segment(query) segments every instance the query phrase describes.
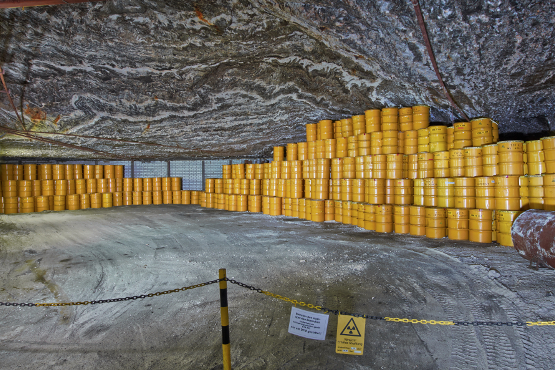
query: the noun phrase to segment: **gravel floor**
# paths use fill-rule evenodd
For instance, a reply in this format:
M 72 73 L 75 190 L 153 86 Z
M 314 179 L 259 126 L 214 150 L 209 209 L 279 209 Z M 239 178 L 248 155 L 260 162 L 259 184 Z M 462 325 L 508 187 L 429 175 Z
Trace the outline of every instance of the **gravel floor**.
M 290 298 L 349 312 L 381 316 L 460 321 L 525 321 L 554 320 L 555 271 L 546 269 L 535 270 L 511 248 L 393 234 L 381 234 L 333 222 L 320 224 L 293 218 L 205 209 L 195 206 L 133 206 L 103 209 L 0 216 L 0 302 L 49 302 L 80 301 L 133 296 L 185 286 L 216 279 L 220 268 L 226 268 L 229 277 Z M 152 298 L 96 305 L 63 307 L 0 307 L 0 369 L 221 369 L 221 356 L 218 284 Z M 351 356 L 335 354 L 336 316 L 331 316 L 325 341 L 315 341 L 287 334 L 291 304 L 231 284 L 229 289 L 232 360 L 235 369 L 552 369 L 555 355 L 555 327 L 449 327 L 395 323 L 367 320 L 364 356 Z

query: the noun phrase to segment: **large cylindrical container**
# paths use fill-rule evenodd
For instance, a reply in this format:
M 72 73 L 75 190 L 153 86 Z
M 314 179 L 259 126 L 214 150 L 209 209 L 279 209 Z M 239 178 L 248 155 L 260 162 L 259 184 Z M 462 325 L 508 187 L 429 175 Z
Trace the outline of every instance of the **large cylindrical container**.
M 65 166 L 61 164 L 55 164 L 53 165 L 52 166 L 53 180 L 64 180 L 65 178 Z
M 38 196 L 36 197 L 35 198 L 35 207 L 36 212 L 41 212 L 46 210 L 50 210 L 48 197 L 46 196 Z
M 6 180 L 2 181 L 2 196 L 9 198 L 17 197 L 18 195 L 18 187 L 17 185 L 18 181 L 16 180 Z
M 54 180 L 55 192 L 54 194 L 57 195 L 64 195 L 64 196 L 68 195 L 68 184 L 67 180 Z
M 377 232 L 388 233 L 392 232 L 394 228 L 393 215 L 393 205 L 376 205 L 375 210 L 375 231 Z
M 152 204 L 156 205 L 160 205 L 163 204 L 163 195 L 162 191 L 153 191 L 152 194 Z M 202 193 L 207 194 L 204 192 L 199 192 L 199 205 L 200 203 L 200 197 L 202 197 Z M 206 204 L 204 204 L 203 207 L 206 207 Z M 206 202 L 206 195 L 204 199 Z
M 262 212 L 262 196 L 260 195 L 249 195 L 248 198 L 248 210 L 249 212 L 258 213 Z
M 381 110 L 379 109 L 371 109 L 365 111 L 366 131 L 366 133 L 369 133 L 381 131 Z
M 453 208 L 455 205 L 455 182 L 454 178 L 445 177 L 447 178 L 436 178 L 437 186 L 437 203 L 438 207 L 445 208 Z
M 54 195 L 54 180 L 42 180 L 41 183 L 41 192 L 43 196 L 49 196 Z
M 413 112 L 412 107 L 404 107 L 399 109 L 399 131 L 401 131 L 405 132 L 411 130 L 413 130 Z
M 471 121 L 472 129 L 472 138 L 473 146 L 476 147 L 488 144 L 494 143 L 493 128 L 491 119 L 487 118 L 479 118 Z
M 111 193 L 102 193 L 102 208 L 111 208 L 113 205 L 113 194 Z
M 555 268 L 555 254 L 553 250 L 553 242 L 555 238 L 555 212 L 540 210 L 528 210 L 517 217 L 513 224 L 511 229 L 512 241 L 516 250 L 518 251 L 520 255 L 534 263 L 539 267 L 543 267 L 547 266 Z
M 31 197 L 33 192 L 32 183 L 32 181 L 24 180 L 18 180 L 20 181 L 16 181 L 17 185 L 17 192 L 15 196 L 23 197 Z M 7 195 L 7 194 L 4 196 L 13 196 L 15 195 Z
M 94 168 L 94 178 L 99 179 L 104 178 L 104 165 L 95 165 Z M 93 209 L 92 204 L 92 200 L 91 202 L 91 206 Z
M 418 173 L 417 178 L 433 178 L 434 174 L 434 153 L 422 152 L 418 154 Z
M 516 211 L 520 210 L 521 206 L 520 197 L 519 176 L 496 176 L 495 179 L 495 210 L 501 210 Z
M 300 142 L 298 143 L 297 144 L 297 160 L 307 160 L 308 158 L 308 143 L 306 142 Z
M 123 196 L 122 192 L 113 192 L 112 195 L 112 204 L 114 207 L 117 206 L 122 206 L 123 204 Z
M 82 179 L 84 178 L 83 169 L 83 165 L 81 164 L 75 164 L 73 165 L 74 171 L 74 179 Z M 66 169 L 67 171 L 67 168 Z
M 437 180 L 439 179 L 433 178 L 427 178 L 425 179 L 424 180 L 424 206 L 429 207 L 437 207 L 438 203 L 438 199 L 437 197 L 438 193 L 437 190 Z
M 476 206 L 477 208 L 482 209 L 486 209 L 490 210 L 495 209 L 495 177 L 476 177 L 475 180 Z
M 39 179 L 42 180 L 51 180 L 53 179 L 52 166 L 51 164 L 40 164 L 39 167 Z
M 442 208 L 426 208 L 425 212 L 426 222 L 426 237 L 431 238 L 444 238 L 447 234 L 446 209 Z
M 104 178 L 115 178 L 115 165 L 104 165 Z
M 142 196 L 142 199 L 140 204 L 145 205 L 152 205 L 153 203 L 153 192 L 149 191 L 143 191 L 145 192 L 141 192 Z
M 143 190 L 143 180 L 145 179 L 139 178 L 133 178 L 133 191 L 138 192 L 142 192 Z
M 455 184 L 455 208 L 464 209 L 472 209 L 476 208 L 476 202 L 475 179 L 472 177 L 458 177 L 454 178 Z
M 155 191 L 162 191 L 162 178 L 160 177 L 155 177 L 157 178 L 152 178 L 152 190 Z
M 24 179 L 27 180 L 31 181 L 33 180 L 37 180 L 37 165 L 35 164 L 25 164 L 24 167 Z
M 133 203 L 133 192 L 131 191 L 126 191 L 122 192 L 122 205 L 126 205 L 125 206 L 134 204 Z
M 449 239 L 454 240 L 468 240 L 469 236 L 469 209 L 461 209 L 451 208 L 447 210 L 447 235 Z
M 19 200 L 19 213 L 31 213 L 35 212 L 35 201 L 34 197 L 30 196 L 26 197 L 20 197 Z
M 296 143 L 289 143 L 287 144 L 286 155 L 287 161 L 294 161 L 298 160 L 298 147 Z
M 173 204 L 172 193 L 172 191 L 162 191 L 162 196 L 163 204 Z M 207 201 L 210 200 L 210 204 L 209 208 L 215 208 L 216 200 L 215 193 L 208 193 L 207 196 L 209 195 L 209 198 L 207 198 Z
M 36 196 L 34 197 L 41 196 L 42 194 L 42 189 L 41 184 L 42 186 L 42 181 L 40 180 L 32 180 L 32 196 Z
M 413 129 L 416 130 L 429 127 L 430 119 L 430 112 L 429 114 L 430 107 L 423 105 L 412 106 L 413 114 Z
M 450 160 L 449 158 L 450 177 L 464 177 L 465 175 L 464 149 L 450 149 L 449 152 Z
M 410 231 L 410 205 L 394 205 L 394 229 L 395 233 L 402 234 L 408 234 Z
M 384 204 L 385 200 L 385 179 L 378 179 L 372 178 L 374 179 L 365 179 L 365 202 L 371 204 Z
M 56 211 L 61 211 L 66 210 L 66 195 L 54 195 L 54 205 L 53 210 Z
M 409 179 L 398 179 L 394 181 L 394 205 L 411 205 L 413 202 L 413 180 Z
M 477 209 L 471 209 L 469 212 L 469 240 L 473 242 L 486 243 L 492 243 L 493 219 L 493 210 Z
M 99 178 L 95 180 L 97 185 L 95 193 L 107 193 L 109 192 L 108 179 L 104 178 Z
M 445 178 L 450 177 L 449 160 L 449 151 L 439 151 L 434 153 L 434 158 L 433 162 L 434 170 L 434 177 L 439 178 Z
M 182 190 L 181 195 L 182 204 L 186 205 L 193 204 L 192 201 L 192 192 L 189 190 Z
M 524 156 L 523 147 L 524 141 L 503 141 L 498 143 L 499 169 L 499 176 L 520 176 L 524 175 Z
M 377 131 L 371 133 L 371 147 L 370 151 L 372 155 L 376 155 L 383 154 L 382 150 L 383 144 L 383 131 Z
M 453 149 L 461 149 L 467 147 L 472 147 L 472 124 L 469 122 L 459 122 L 454 124 L 454 142 Z
M 8 180 L 14 180 L 14 165 L 12 164 L 0 164 L 0 178 L 1 182 L 4 182 Z
M 134 191 L 132 197 L 133 195 L 133 205 L 142 205 L 143 199 L 143 192 L 141 191 Z

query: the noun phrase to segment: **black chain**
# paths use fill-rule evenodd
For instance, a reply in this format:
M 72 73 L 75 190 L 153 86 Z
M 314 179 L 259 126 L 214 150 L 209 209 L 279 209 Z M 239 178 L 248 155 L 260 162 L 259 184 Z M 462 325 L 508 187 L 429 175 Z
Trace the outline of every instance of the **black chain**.
M 79 305 L 98 304 L 118 302 L 134 300 L 148 298 L 167 294 L 180 292 L 217 283 L 224 279 L 215 279 L 207 282 L 175 289 L 140 295 L 127 297 L 110 299 L 89 301 L 71 302 L 42 303 L 22 303 L 0 302 L 0 306 L 12 306 L 29 307 L 33 306 L 37 307 L 46 306 L 68 306 Z
M 454 321 L 454 326 L 522 326 L 520 327 L 527 326 L 527 322 L 496 322 L 476 321 L 472 322 L 458 321 Z M 320 310 L 326 313 L 337 315 L 346 315 L 374 320 L 386 321 L 385 317 L 376 316 L 372 316 L 364 314 L 353 313 L 321 307 Z M 231 280 L 226 278 L 226 280 L 233 284 L 240 286 L 259 293 L 263 293 L 263 290 L 250 285 L 239 282 L 235 280 Z

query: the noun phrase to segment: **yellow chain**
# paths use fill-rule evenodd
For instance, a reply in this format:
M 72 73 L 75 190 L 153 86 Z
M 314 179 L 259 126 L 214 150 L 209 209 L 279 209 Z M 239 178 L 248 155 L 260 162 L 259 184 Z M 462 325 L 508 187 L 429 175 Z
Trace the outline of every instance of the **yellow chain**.
M 404 318 L 396 318 L 386 317 L 384 318 L 386 321 L 395 322 L 409 323 L 416 324 L 439 325 L 455 325 L 455 323 L 451 321 L 447 321 L 425 320 L 412 319 Z
M 292 304 L 310 308 L 312 309 L 321 310 L 322 308 L 321 306 L 317 306 L 300 301 L 299 301 L 292 299 L 266 291 L 261 291 L 261 293 L 274 298 L 283 300 L 286 302 L 292 303 Z
M 555 326 L 555 321 L 539 321 L 537 322 L 526 322 L 527 326 Z

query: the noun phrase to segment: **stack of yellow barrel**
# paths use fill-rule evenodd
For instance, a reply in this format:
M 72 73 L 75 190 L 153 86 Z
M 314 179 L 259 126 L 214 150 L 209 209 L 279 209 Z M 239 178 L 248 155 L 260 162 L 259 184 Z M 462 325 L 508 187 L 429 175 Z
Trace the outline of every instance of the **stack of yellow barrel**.
M 370 109 L 364 113 L 336 121 L 324 120 L 307 126 L 307 142 L 290 143 L 285 147 L 274 147 L 274 157 L 272 163 L 223 166 L 223 179 L 210 179 L 206 181 L 227 181 L 227 185 L 206 192 L 214 193 L 222 208 L 236 211 L 236 197 L 247 197 L 247 211 L 302 218 L 317 222 L 334 221 L 358 226 L 369 230 L 426 235 L 432 238 L 448 237 L 454 240 L 468 240 L 487 243 L 497 240 L 501 245 L 511 246 L 510 227 L 519 212 L 529 208 L 555 209 L 555 136 L 524 143 L 520 141 L 498 142 L 498 125 L 489 118 L 480 118 L 467 122 L 455 123 L 453 127 L 429 126 L 429 108 L 425 106 L 403 108 Z
M 44 164 L 27 164 L 23 165 L 7 164 L 0 164 L 1 189 L 0 198 L 0 212 L 5 214 L 39 212 L 46 210 L 60 211 L 65 210 L 74 210 L 90 208 L 106 208 L 116 206 L 146 204 L 199 204 L 199 191 L 181 191 L 181 178 L 162 178 L 136 179 L 124 178 L 124 165 Z

